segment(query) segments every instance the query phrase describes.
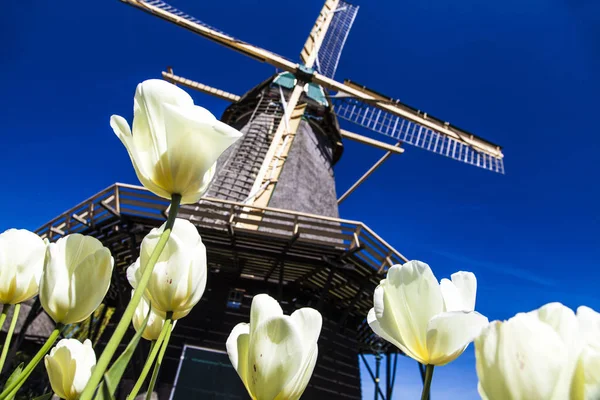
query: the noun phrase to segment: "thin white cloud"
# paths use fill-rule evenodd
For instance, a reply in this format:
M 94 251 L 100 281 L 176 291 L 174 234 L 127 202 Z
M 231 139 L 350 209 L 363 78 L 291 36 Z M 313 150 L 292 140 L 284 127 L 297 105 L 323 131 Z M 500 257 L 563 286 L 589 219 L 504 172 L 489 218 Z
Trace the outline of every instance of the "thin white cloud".
M 516 278 L 548 288 L 557 286 L 556 282 L 544 276 L 536 274 L 530 271 L 507 264 L 483 260 L 477 260 L 445 251 L 433 250 L 432 252 L 464 265 L 464 269 L 468 269 L 470 267 L 478 267 L 500 274 Z

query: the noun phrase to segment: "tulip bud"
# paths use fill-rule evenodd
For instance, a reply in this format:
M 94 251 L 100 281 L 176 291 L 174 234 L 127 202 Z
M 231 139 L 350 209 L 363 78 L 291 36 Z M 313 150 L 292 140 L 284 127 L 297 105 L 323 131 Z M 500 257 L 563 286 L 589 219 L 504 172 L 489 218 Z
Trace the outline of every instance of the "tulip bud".
M 181 204 L 189 204 L 197 202 L 206 190 L 215 173 L 216 160 L 225 150 L 241 136 L 240 132 L 216 119 L 208 110 L 194 105 L 192 98 L 183 90 L 174 85 L 162 80 L 146 80 L 137 86 L 134 102 L 133 134 L 126 120 L 122 117 L 113 115 L 110 122 L 111 126 L 128 151 L 138 179 L 149 190 L 160 197 L 171 199 L 173 194 L 181 194 Z
M 77 400 L 83 391 L 92 373 L 93 369 L 96 364 L 96 356 L 92 347 L 91 342 L 88 338 L 82 343 L 75 339 L 62 339 L 45 357 L 44 361 L 52 389 L 56 395 L 63 399 L 72 400 Z
M 423 364 L 440 366 L 449 363 L 462 354 L 468 345 L 488 323 L 488 319 L 473 310 L 475 304 L 476 286 L 476 279 L 474 274 L 467 272 L 458 272 L 452 275 L 452 281 L 444 280 L 441 287 L 428 265 L 419 261 L 411 261 L 403 265 L 395 265 L 390 268 L 386 279 L 382 280 L 374 293 L 374 308 L 369 311 L 367 318 L 369 325 L 376 334 L 396 346 L 407 355 Z
M 195 226 L 187 220 L 181 219 L 176 219 L 168 241 L 154 268 L 144 295 L 155 311 L 163 313 L 173 312 L 173 321 L 185 317 L 200 300 L 206 287 L 207 273 L 206 249 Z M 155 228 L 143 239 L 140 249 L 140 257 L 127 269 L 127 276 L 131 285 L 135 288 L 164 229 L 165 223 L 159 228 Z
M 47 248 L 44 271 L 40 284 L 40 301 L 44 309 L 56 323 L 69 324 L 80 322 L 89 317 L 101 303 L 109 288 L 114 261 L 108 249 L 104 247 L 100 241 L 92 237 L 79 234 L 73 234 L 61 238 L 55 243 L 50 243 Z
M 316 363 L 318 352 L 317 342 L 322 326 L 322 318 L 319 312 L 311 308 L 304 308 L 297 310 L 289 316 L 285 316 L 278 302 L 266 294 L 260 294 L 254 297 L 251 307 L 250 323 L 241 323 L 235 326 L 227 340 L 226 347 L 231 362 L 244 384 L 251 398 L 257 400 L 269 400 L 278 399 L 295 400 L 300 398 L 310 380 Z
M 26 230 L 10 229 L 0 234 L 0 304 L 14 304 L 21 303 L 37 295 L 39 288 L 39 283 L 43 270 L 46 245 L 38 235 Z
M 581 349 L 581 342 L 577 319 L 571 310 L 559 303 L 550 303 L 533 312 L 519 314 L 505 322 L 495 321 L 488 326 L 475 341 L 476 367 L 479 380 L 478 390 L 483 399 L 492 400 L 526 400 L 530 399 L 571 400 L 584 400 L 582 376 L 576 372 Z
M 166 314 L 158 311 L 152 310 L 149 317 L 147 324 L 142 334 L 143 338 L 151 341 L 159 339 L 158 338 L 164 325 Z M 150 309 L 148 302 L 143 298 L 142 298 L 135 311 L 132 321 L 135 330 L 138 333 Z

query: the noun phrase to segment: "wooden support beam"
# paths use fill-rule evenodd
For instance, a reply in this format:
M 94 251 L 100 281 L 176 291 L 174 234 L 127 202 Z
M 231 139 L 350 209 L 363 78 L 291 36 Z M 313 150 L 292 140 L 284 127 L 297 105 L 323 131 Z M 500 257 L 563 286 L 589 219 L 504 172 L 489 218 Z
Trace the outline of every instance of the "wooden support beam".
M 267 282 L 270 278 L 273 273 L 279 264 L 280 267 L 280 280 L 283 279 L 281 273 L 283 270 L 284 260 L 285 256 L 289 250 L 293 245 L 299 237 L 299 233 L 297 227 L 297 218 L 296 223 L 294 229 L 294 233 L 293 235 L 281 252 L 280 257 L 274 261 L 272 266 L 265 276 L 264 281 Z
M 317 274 L 323 267 L 321 266 L 316 266 L 310 271 L 309 271 L 294 281 L 295 284 L 302 284 L 313 276 Z
M 364 290 L 367 284 L 363 283 L 349 304 L 344 311 L 338 323 L 340 329 L 343 328 L 346 321 L 352 311 L 353 311 L 356 304 L 361 298 L 364 294 Z
M 70 216 L 74 219 L 80 223 L 88 227 L 90 227 L 90 225 L 87 220 L 86 220 L 80 216 L 74 213 Z
M 306 108 L 306 104 L 297 105 L 303 92 L 303 86 L 297 85 L 292 92 L 288 101 L 287 107 L 290 118 L 289 123 L 285 121 L 286 115 L 283 116 L 281 120 L 262 164 L 250 193 L 257 193 L 252 202 L 252 206 L 266 207 L 270 201 L 276 182 L 280 175 L 300 123 L 302 117 Z M 267 185 L 264 190 L 260 190 L 265 184 Z
M 388 150 L 373 166 L 342 195 L 338 200 L 338 205 L 340 204 L 354 191 L 384 162 L 391 156 L 392 152 Z M 399 142 L 394 147 L 398 147 L 402 144 Z
M 336 269 L 336 267 L 332 265 L 330 265 L 330 270 L 325 284 L 321 291 L 318 302 L 317 307 L 317 311 L 321 311 L 328 294 Z
M 278 300 L 281 302 L 283 299 L 283 291 L 284 275 L 284 271 L 285 263 L 282 261 L 280 264 L 279 278 L 278 283 Z
M 389 266 L 389 267 L 393 266 L 393 261 L 392 263 L 391 257 L 393 254 L 394 253 L 390 250 L 386 255 L 384 260 L 380 266 L 377 273 L 380 274 L 384 272 L 385 266 L 387 263 Z
M 404 152 L 404 149 L 399 147 L 398 145 L 392 145 L 361 135 L 341 129 L 340 132 L 342 137 L 359 142 L 365 144 L 396 153 L 401 154 Z
M 219 89 L 185 78 L 175 75 L 171 72 L 167 72 L 163 71 L 162 74 L 163 79 L 175 84 L 179 84 L 186 87 L 208 94 L 212 95 L 221 99 L 233 102 L 237 102 L 241 97 L 232 93 L 227 92 L 223 90 Z
M 107 201 L 106 200 L 102 200 L 100 203 L 100 205 L 104 208 L 110 213 L 117 217 L 120 217 L 120 214 L 116 209 L 109 205 Z
M 65 236 L 65 232 L 60 229 L 53 226 L 51 226 L 50 229 L 51 232 L 57 234 L 61 236 Z
M 309 35 L 301 52 L 301 60 L 308 68 L 312 68 L 316 61 L 319 50 L 322 44 L 339 3 L 339 0 L 326 0 L 326 1 Z

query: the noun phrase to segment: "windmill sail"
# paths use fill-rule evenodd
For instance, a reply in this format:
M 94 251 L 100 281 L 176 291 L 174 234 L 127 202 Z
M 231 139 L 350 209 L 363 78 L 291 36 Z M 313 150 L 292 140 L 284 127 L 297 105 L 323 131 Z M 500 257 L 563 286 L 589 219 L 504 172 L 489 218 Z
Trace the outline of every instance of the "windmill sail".
M 385 98 L 377 93 L 377 97 L 385 100 L 397 107 L 405 109 L 433 123 L 431 126 L 439 125 L 445 131 L 452 131 L 453 137 L 434 129 L 391 113 L 385 110 L 342 93 L 339 93 L 331 98 L 336 115 L 340 118 L 403 142 L 465 163 L 498 173 L 504 174 L 503 156 L 500 147 L 450 125 L 390 98 Z M 349 85 L 356 86 L 353 82 L 345 82 Z M 365 88 L 369 92 L 374 93 Z
M 333 18 L 330 24 L 325 37 L 317 55 L 316 64 L 316 70 L 327 77 L 334 78 L 335 73 L 346 41 L 357 14 L 359 7 L 342 1 L 340 1 L 334 13 Z
M 328 90 L 339 92 L 332 97 L 334 109 L 339 117 L 409 144 L 485 169 L 504 174 L 503 156 L 501 147 L 395 100 L 349 81 L 342 83 L 336 81 L 331 77 L 335 72 L 344 44 L 358 8 L 339 0 L 327 0 L 323 10 L 306 44 L 313 42 L 313 46 L 305 45 L 301 59 L 309 68 L 314 67 L 318 70 L 310 74 L 310 81 Z M 306 73 L 299 64 L 277 54 L 232 37 L 173 7 L 161 0 L 120 0 L 126 3 L 260 61 L 269 63 L 277 68 L 293 73 Z M 319 48 L 317 54 L 310 51 Z

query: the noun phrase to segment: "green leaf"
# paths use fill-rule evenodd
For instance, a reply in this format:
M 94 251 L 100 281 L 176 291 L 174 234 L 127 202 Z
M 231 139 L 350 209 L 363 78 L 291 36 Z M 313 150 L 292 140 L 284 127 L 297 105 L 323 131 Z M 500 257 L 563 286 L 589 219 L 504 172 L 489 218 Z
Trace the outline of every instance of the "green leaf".
M 24 363 L 20 363 L 15 369 L 7 380 L 4 386 L 4 388 L 8 388 L 12 383 L 16 381 L 21 374 L 22 372 L 24 367 Z M 11 400 L 12 398 L 10 397 L 6 400 Z
M 114 394 L 121 379 L 130 360 L 133 355 L 138 343 L 147 324 L 151 313 L 151 308 L 149 311 L 139 330 L 133 337 L 124 351 L 113 364 L 109 370 L 104 373 L 104 378 L 96 395 L 93 399 L 97 400 L 114 400 Z
M 53 394 L 53 392 L 50 392 L 35 398 L 32 400 L 48 400 L 52 398 Z

